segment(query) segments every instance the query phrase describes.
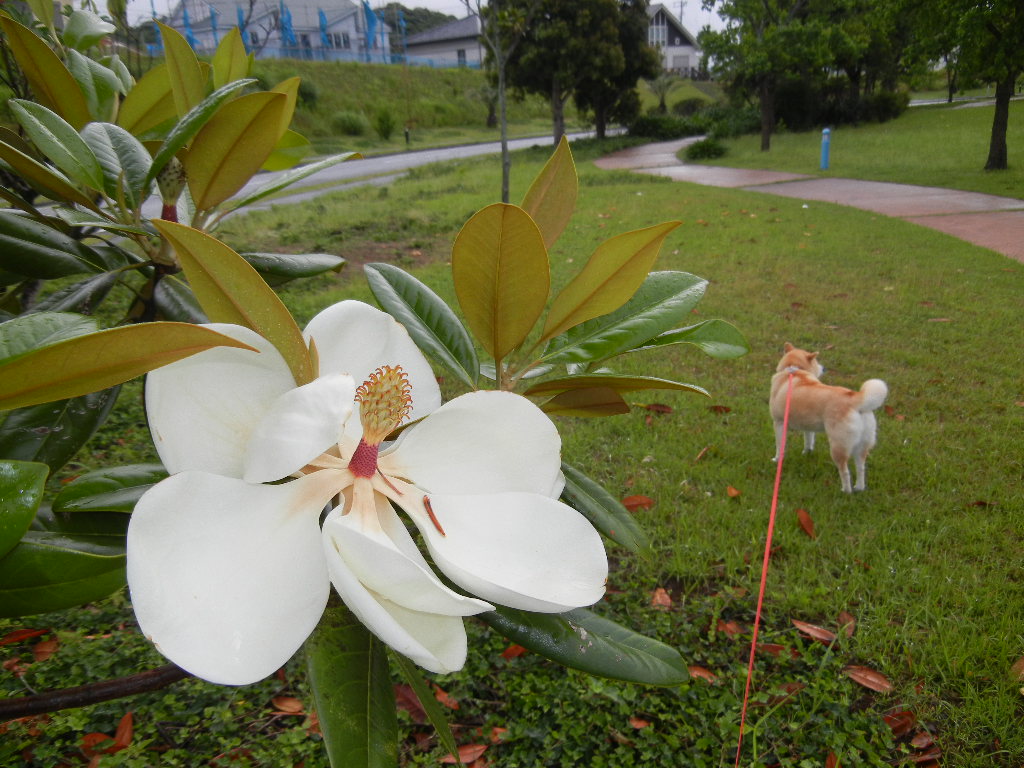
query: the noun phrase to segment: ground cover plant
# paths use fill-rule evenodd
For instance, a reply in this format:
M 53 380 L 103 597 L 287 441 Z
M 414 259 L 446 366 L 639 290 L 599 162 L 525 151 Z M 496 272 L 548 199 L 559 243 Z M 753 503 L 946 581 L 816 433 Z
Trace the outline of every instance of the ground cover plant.
M 656 269 L 684 269 L 712 280 L 700 316 L 727 316 L 746 333 L 753 352 L 726 364 L 681 349 L 663 361 L 663 374 L 700 380 L 714 395 L 708 402 L 672 395 L 636 396 L 633 413 L 603 422 L 566 424 L 566 459 L 586 463 L 607 487 L 628 499 L 655 543 L 650 557 L 613 568 L 606 610 L 679 647 L 692 665 L 692 681 L 668 692 L 568 677 L 481 627 L 470 638 L 506 666 L 492 676 L 438 677 L 439 697 L 457 704 L 458 737 L 493 765 L 656 764 L 685 755 L 696 765 L 729 764 L 772 477 L 772 435 L 766 407 L 767 381 L 784 340 L 822 350 L 830 382 L 856 386 L 866 377 L 883 377 L 892 390 L 864 495 L 840 497 L 832 464 L 824 454 L 787 457 L 764 640 L 750 750 L 760 764 L 828 764 L 829 752 L 864 765 L 941 753 L 946 766 L 1017 766 L 1024 752 L 1018 728 L 1022 705 L 1013 665 L 1023 654 L 1019 593 L 1021 528 L 1020 458 L 1006 442 L 1024 417 L 1019 377 L 1021 266 L 931 231 L 861 212 L 728 190 L 712 190 L 590 168 L 578 151 L 582 187 L 578 211 L 553 256 L 553 284 L 563 285 L 606 228 L 612 231 L 678 217 L 685 223 L 669 237 Z M 42 766 L 64 755 L 81 758 L 84 734 L 114 734 L 126 711 L 135 712 L 136 736 L 129 748 L 103 757 L 100 765 L 148 765 L 158 748 L 165 764 L 194 765 L 196 754 L 215 764 L 319 764 L 309 745 L 317 740 L 300 671 L 289 669 L 257 687 L 226 691 L 195 682 L 141 697 L 8 726 L 12 755 L 28 748 Z M 494 199 L 499 177 L 495 163 L 477 159 L 421 171 L 383 191 L 341 193 L 300 209 L 283 208 L 226 223 L 226 236 L 236 248 L 337 237 L 331 245 L 351 260 L 398 261 L 451 300 L 445 260 L 456 229 L 471 211 Z M 3 624 L 3 634 L 26 628 L 58 631 L 6 644 L 4 694 L 92 680 L 92 652 L 125 674 L 159 662 L 134 631 L 122 597 L 64 617 Z M 352 272 L 284 292 L 300 322 L 339 297 L 370 298 L 361 275 Z M 138 405 L 92 442 L 91 451 L 130 450 L 133 437 L 148 451 Z M 435 762 L 440 751 L 422 751 L 416 711 L 409 711 L 405 761 L 411 764 Z M 792 619 L 824 626 L 839 635 L 832 649 L 802 638 Z M 525 185 L 547 155 L 546 150 L 518 155 L 513 180 Z M 874 695 L 849 675 L 886 686 L 855 668 L 871 668 L 893 687 Z M 310 231 L 312 220 L 334 221 L 333 230 Z
M 952 188 L 1012 197 L 1024 197 L 1024 103 L 1015 100 L 1010 106 L 1007 140 L 1010 168 L 1002 171 L 984 171 L 994 107 L 990 104 L 956 104 L 910 108 L 898 119 L 886 123 L 839 127 L 833 130 L 830 139 L 830 167 L 826 172 L 819 169 L 821 132 L 782 132 L 774 136 L 771 151 L 760 152 L 757 136 L 750 135 L 733 138 L 726 142 L 727 154 L 712 163 L 740 168 L 763 168 L 825 177 L 852 178 Z

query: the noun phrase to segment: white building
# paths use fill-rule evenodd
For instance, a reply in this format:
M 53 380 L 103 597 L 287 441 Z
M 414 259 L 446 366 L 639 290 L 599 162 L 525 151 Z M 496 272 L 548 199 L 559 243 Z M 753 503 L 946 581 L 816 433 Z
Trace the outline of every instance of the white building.
M 356 4 L 350 0 L 179 0 L 166 23 L 187 38 L 197 52 L 211 53 L 226 33 L 233 27 L 240 27 L 246 46 L 260 58 L 286 57 L 325 60 L 347 60 L 391 63 L 391 30 L 367 3 Z
M 460 20 L 456 20 L 411 36 L 405 42 L 405 49 L 409 63 L 443 67 L 451 67 L 456 66 L 478 68 L 482 65 L 484 50 L 480 38 L 481 26 L 479 17 L 474 14 Z
M 697 77 L 702 53 L 695 38 L 670 11 L 664 4 L 650 4 L 647 10 L 649 18 L 648 43 L 659 50 L 662 56 L 664 69 L 688 77 Z

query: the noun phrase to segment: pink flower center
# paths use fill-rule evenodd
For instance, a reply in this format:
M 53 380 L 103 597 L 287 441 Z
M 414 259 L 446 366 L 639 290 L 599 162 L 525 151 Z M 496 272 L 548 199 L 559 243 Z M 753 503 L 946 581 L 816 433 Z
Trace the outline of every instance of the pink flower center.
M 355 399 L 359 404 L 360 421 L 363 429 L 363 436 L 349 463 L 349 468 L 357 477 L 372 477 L 377 470 L 377 461 L 379 446 L 408 416 L 412 408 L 411 386 L 407 375 L 400 366 L 381 366 L 375 370 L 365 382 L 357 388 Z

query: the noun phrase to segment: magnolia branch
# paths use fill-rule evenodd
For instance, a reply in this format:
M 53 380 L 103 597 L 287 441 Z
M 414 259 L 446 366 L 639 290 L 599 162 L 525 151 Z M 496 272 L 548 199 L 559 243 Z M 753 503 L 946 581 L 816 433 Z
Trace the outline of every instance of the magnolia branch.
M 79 707 L 161 689 L 191 675 L 174 664 L 169 664 L 133 675 L 11 699 L 0 700 L 0 722 L 70 708 Z

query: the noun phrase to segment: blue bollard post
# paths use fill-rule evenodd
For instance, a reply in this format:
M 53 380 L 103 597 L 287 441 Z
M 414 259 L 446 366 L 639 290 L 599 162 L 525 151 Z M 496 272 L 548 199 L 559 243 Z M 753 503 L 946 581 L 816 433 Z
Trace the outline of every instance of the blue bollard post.
M 822 134 L 820 168 L 822 170 L 829 170 L 830 137 L 830 128 L 824 128 Z

